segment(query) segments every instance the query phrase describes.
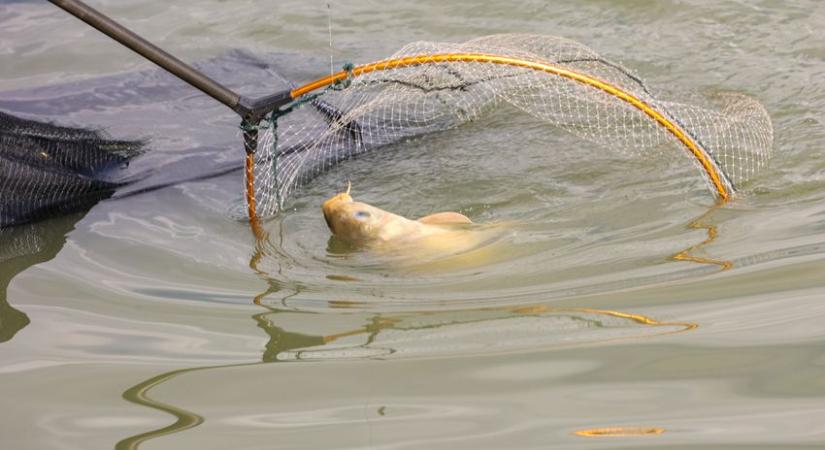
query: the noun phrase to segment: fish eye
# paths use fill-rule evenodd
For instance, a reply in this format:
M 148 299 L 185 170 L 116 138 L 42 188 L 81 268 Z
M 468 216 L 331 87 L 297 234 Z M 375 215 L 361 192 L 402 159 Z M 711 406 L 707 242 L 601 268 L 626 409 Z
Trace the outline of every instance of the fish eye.
M 368 212 L 364 211 L 357 211 L 354 216 L 355 216 L 356 219 L 363 220 L 368 218 L 372 215 Z

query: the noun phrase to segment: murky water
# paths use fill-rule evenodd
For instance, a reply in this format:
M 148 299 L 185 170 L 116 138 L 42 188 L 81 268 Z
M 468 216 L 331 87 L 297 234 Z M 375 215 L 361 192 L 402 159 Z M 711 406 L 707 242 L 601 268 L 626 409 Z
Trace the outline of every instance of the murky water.
M 300 82 L 329 72 L 329 21 L 332 25 L 334 65 L 375 60 L 416 39 L 456 41 L 505 31 L 565 35 L 625 64 L 654 85 L 709 92 L 731 90 L 755 96 L 769 109 L 776 131 L 775 156 L 767 169 L 743 187 L 737 201 L 717 207 L 693 166 L 680 158 L 638 158 L 612 154 L 509 110 L 496 111 L 465 127 L 420 139 L 346 163 L 297 192 L 287 212 L 265 223 L 271 239 L 257 246 L 247 224 L 234 218 L 243 193 L 241 172 L 100 203 L 88 213 L 14 230 L 0 253 L 0 448 L 175 448 L 822 448 L 825 444 L 825 143 L 825 8 L 819 1 L 741 2 L 351 2 L 331 5 L 329 18 L 326 2 L 94 2 L 97 6 L 186 60 L 201 61 L 211 75 L 244 92 L 268 92 L 276 71 Z M 151 152 L 132 169 L 157 169 L 156 178 L 173 180 L 201 170 L 241 167 L 241 141 L 234 114 L 177 82 L 45 2 L 0 2 L 0 110 L 101 129 L 119 138 L 150 138 Z M 477 254 L 414 262 L 340 251 L 330 244 L 319 204 L 349 181 L 357 198 L 409 217 L 456 209 L 483 223 L 501 223 L 501 232 Z

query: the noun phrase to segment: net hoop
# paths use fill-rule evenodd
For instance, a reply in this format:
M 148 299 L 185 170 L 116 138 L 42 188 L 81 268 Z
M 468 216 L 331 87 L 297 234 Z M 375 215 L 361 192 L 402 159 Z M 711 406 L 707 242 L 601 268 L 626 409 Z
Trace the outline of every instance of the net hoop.
M 291 90 L 290 95 L 293 101 L 300 101 L 304 97 L 320 89 L 345 82 L 351 78 L 375 72 L 400 68 L 451 62 L 484 63 L 529 69 L 564 78 L 601 91 L 618 99 L 642 112 L 678 140 L 694 157 L 706 174 L 719 199 L 723 203 L 731 199 L 734 194 L 731 182 L 702 145 L 664 112 L 617 85 L 587 74 L 561 67 L 552 63 L 540 62 L 520 58 L 473 52 L 424 54 L 388 59 L 351 67 L 345 70 L 320 78 Z M 256 212 L 254 178 L 254 159 L 250 153 L 246 159 L 247 202 L 249 217 L 256 231 L 256 235 L 260 233 L 260 223 Z
M 255 196 L 254 153 L 247 152 L 245 159 L 246 200 L 247 204 L 247 213 L 254 236 L 260 241 L 264 238 L 264 233 L 257 212 L 257 201 Z
M 481 53 L 446 53 L 418 55 L 380 61 L 353 67 L 351 71 L 342 71 L 316 80 L 294 89 L 290 93 L 293 99 L 297 99 L 316 90 L 344 80 L 348 77 L 353 77 L 373 72 L 405 67 L 448 62 L 477 62 L 513 66 L 539 71 L 569 79 L 600 90 L 625 102 L 641 111 L 667 130 L 689 150 L 703 168 L 722 202 L 729 200 L 733 194 L 728 180 L 700 144 L 666 115 L 638 97 L 615 85 L 583 73 L 577 72 L 551 64 L 510 57 Z

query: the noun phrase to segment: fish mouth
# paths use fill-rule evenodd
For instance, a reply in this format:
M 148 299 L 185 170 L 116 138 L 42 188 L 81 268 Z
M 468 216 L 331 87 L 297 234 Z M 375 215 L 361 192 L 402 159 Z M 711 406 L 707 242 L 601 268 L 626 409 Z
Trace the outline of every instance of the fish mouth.
M 334 225 L 335 222 L 332 219 L 336 210 L 339 209 L 341 204 L 352 203 L 353 201 L 352 197 L 347 193 L 339 193 L 324 202 L 321 208 L 323 213 L 324 218 L 330 230 L 334 233 L 336 232 Z

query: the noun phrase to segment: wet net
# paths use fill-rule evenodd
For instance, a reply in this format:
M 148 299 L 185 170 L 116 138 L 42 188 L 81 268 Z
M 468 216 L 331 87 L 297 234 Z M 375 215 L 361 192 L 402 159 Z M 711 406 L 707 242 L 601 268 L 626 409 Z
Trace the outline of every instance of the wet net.
M 124 166 L 133 158 L 143 152 L 143 143 L 139 141 L 123 141 L 111 139 L 101 132 L 76 128 L 64 127 L 48 123 L 24 119 L 0 112 L 0 229 L 35 221 L 56 215 L 65 214 L 88 209 L 99 201 L 109 197 L 125 182 L 108 178 L 111 173 Z
M 580 43 L 557 37 L 518 34 L 488 36 L 462 43 L 414 42 L 385 60 L 348 68 L 342 72 L 292 90 L 294 101 L 257 128 L 257 151 L 247 158 L 247 198 L 252 216 L 264 217 L 278 212 L 296 188 L 346 159 L 416 136 L 454 128 L 506 103 L 541 121 L 611 149 L 645 157 L 652 155 L 686 155 L 694 162 L 713 193 L 724 201 L 734 196 L 736 186 L 752 177 L 769 160 L 774 135 L 767 111 L 756 101 L 741 94 L 724 94 L 708 98 L 694 96 L 688 104 L 670 100 L 661 91 L 655 92 L 627 69 L 604 58 Z

